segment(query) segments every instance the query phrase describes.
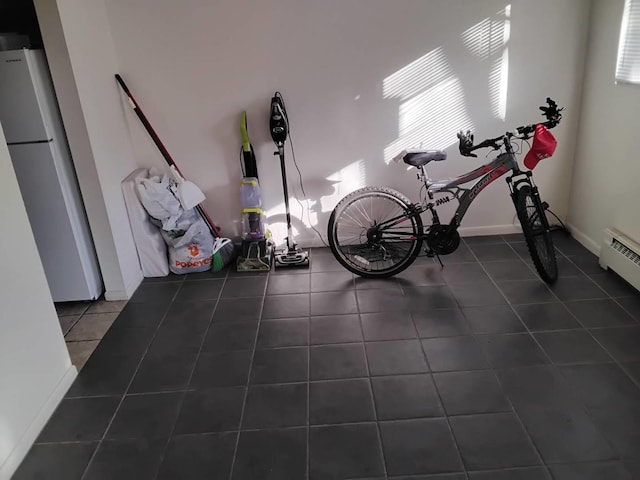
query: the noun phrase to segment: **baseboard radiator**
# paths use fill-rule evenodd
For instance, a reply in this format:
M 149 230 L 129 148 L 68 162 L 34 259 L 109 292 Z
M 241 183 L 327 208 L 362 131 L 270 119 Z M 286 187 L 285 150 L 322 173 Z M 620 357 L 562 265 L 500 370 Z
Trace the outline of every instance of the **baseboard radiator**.
M 620 276 L 637 289 L 640 290 L 640 243 L 616 229 L 605 229 L 605 236 L 601 250 L 599 260 L 600 265 L 604 268 L 609 268 Z

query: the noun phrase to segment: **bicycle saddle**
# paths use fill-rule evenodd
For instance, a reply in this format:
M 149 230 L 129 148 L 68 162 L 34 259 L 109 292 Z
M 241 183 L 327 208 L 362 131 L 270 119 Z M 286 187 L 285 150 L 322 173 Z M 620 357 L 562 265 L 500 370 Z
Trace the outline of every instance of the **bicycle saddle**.
M 421 167 L 432 161 L 444 161 L 447 157 L 446 151 L 440 150 L 422 150 L 412 149 L 402 153 L 402 160 L 407 164 L 416 167 Z

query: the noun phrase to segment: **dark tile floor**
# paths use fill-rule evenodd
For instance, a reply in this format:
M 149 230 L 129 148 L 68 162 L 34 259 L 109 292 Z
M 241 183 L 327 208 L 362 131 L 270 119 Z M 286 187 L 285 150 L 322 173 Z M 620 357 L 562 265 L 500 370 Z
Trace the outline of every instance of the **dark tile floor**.
M 252 276 L 231 271 L 145 281 L 102 340 L 21 467 L 14 479 L 190 479 L 372 479 L 611 480 L 640 478 L 640 294 L 611 273 L 599 269 L 596 258 L 572 239 L 557 237 L 561 278 L 551 289 L 536 278 L 519 235 L 468 238 L 454 254 L 444 258 L 445 268 L 424 257 L 396 278 L 384 281 L 357 279 L 340 267 L 326 250 L 313 250 L 311 270 L 279 271 Z

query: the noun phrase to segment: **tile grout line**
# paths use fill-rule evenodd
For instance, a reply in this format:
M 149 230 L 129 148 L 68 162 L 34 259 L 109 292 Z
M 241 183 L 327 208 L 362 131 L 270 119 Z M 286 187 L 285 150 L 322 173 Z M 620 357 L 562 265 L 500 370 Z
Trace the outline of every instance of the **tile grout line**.
M 63 332 L 63 337 L 68 351 L 68 344 L 71 343 L 83 342 L 96 341 L 101 342 L 104 335 L 98 339 L 80 340 L 67 340 L 67 336 L 71 334 L 73 329 L 77 326 L 82 319 L 88 314 L 91 307 L 94 303 L 100 301 L 98 298 L 97 300 L 89 302 L 84 302 L 87 303 L 86 307 L 83 312 L 77 315 L 78 318 L 76 320 L 66 333 Z M 79 371 L 82 369 L 95 349 L 99 345 L 96 345 L 87 358 L 83 364 L 78 370 Z M 102 313 L 115 313 L 120 314 L 120 312 L 99 312 Z M 112 323 L 107 331 L 111 328 Z
M 559 257 L 567 261 L 581 273 L 581 275 L 570 275 L 563 277 L 558 276 L 558 279 L 563 278 L 579 277 L 584 276 L 596 286 L 600 290 L 606 295 L 604 297 L 576 299 L 563 300 L 558 297 L 553 290 L 549 289 L 560 302 L 562 303 L 574 301 L 583 301 L 605 299 L 613 299 L 615 302 L 615 298 L 607 292 L 596 282 L 592 279 L 590 275 L 578 266 L 570 257 L 571 256 L 565 254 L 554 245 L 554 251 L 556 254 L 556 258 Z M 534 274 L 538 280 L 542 281 L 533 263 L 529 263 L 526 259 L 531 259 L 530 256 L 524 257 L 520 255 L 510 243 L 508 243 L 509 246 Z
M 354 295 L 356 299 L 356 306 L 358 318 L 358 324 L 359 324 L 362 337 L 362 343 L 361 343 L 364 356 L 368 384 L 373 406 L 374 419 L 376 427 L 378 439 L 378 446 L 380 450 L 382 464 L 385 479 L 389 478 L 385 452 L 384 449 L 380 424 L 377 404 L 373 388 L 373 384 L 370 371 L 368 355 L 367 354 L 364 327 L 362 321 L 362 315 L 360 311 L 360 307 L 355 282 L 355 275 L 353 281 Z
M 311 295 L 310 297 L 311 289 L 311 277 L 309 273 L 309 315 L 307 319 L 307 375 L 306 390 L 307 394 L 306 403 L 306 441 L 305 476 L 307 480 L 310 478 L 310 464 L 311 460 L 310 449 L 310 434 L 311 430 L 310 411 L 310 384 L 311 380 L 310 375 L 310 362 L 311 340 Z M 310 252 L 309 263 L 313 261 L 313 252 Z
M 634 296 L 617 296 L 615 297 L 605 292 L 609 295 L 611 300 L 617 305 L 634 320 L 636 325 L 640 324 L 640 320 L 634 314 L 619 302 L 620 299 L 627 298 L 637 298 Z
M 310 372 L 310 356 L 311 348 L 310 339 L 311 317 L 311 296 L 313 287 L 312 284 L 312 276 L 311 263 L 313 260 L 313 254 L 311 254 L 310 260 L 308 293 L 309 303 L 309 309 L 308 326 L 309 330 L 308 335 L 309 339 L 307 347 L 307 359 L 308 363 L 307 368 L 307 419 L 306 446 L 306 478 L 309 479 L 311 474 L 311 465 L 310 436 L 311 432 L 310 407 L 310 385 L 311 381 Z M 315 273 L 332 273 L 330 272 L 312 272 Z
M 271 274 L 271 270 L 270 269 L 266 276 L 265 274 L 266 279 L 264 287 L 256 331 L 253 344 L 251 351 L 249 366 L 247 374 L 247 381 L 241 407 L 241 412 L 238 425 L 238 432 L 242 429 L 250 385 L 251 383 L 251 376 L 260 330 L 266 297 L 266 294 Z M 231 465 L 229 471 L 229 480 L 232 479 L 235 468 L 241 433 L 238 433 L 233 452 Z
M 372 397 L 374 402 L 374 409 L 375 407 L 375 396 L 374 398 L 372 393 Z M 309 326 L 308 328 L 308 332 L 307 333 L 309 338 L 310 333 L 309 332 Z M 551 364 L 554 366 L 556 366 L 557 365 L 552 362 Z M 475 263 L 479 263 L 484 266 L 482 263 L 483 262 L 477 262 Z M 543 348 L 542 350 L 546 355 L 546 352 Z M 307 404 L 309 401 L 309 397 L 307 397 Z M 307 380 L 307 384 L 309 384 L 309 380 Z M 369 374 L 369 379 L 371 380 L 370 376 Z M 578 323 L 581 325 L 581 324 L 579 321 Z M 529 333 L 530 334 L 531 334 L 530 330 Z M 368 366 L 367 364 L 367 368 L 368 370 Z M 161 393 L 165 393 L 167 392 L 163 392 Z M 307 405 L 307 409 L 309 408 Z M 309 411 L 308 409 L 308 413 L 309 415 Z M 308 455 L 308 451 L 307 449 L 307 453 Z M 237 430 L 240 431 L 241 429 Z M 585 328 L 583 327 L 582 327 L 583 329 Z M 510 303 L 509 305 L 511 306 Z M 309 353 L 308 356 L 309 358 Z M 437 389 L 437 384 L 436 387 Z M 576 462 L 571 462 L 574 463 Z M 490 276 L 489 278 L 491 278 Z M 516 314 L 517 316 L 517 313 Z M 526 328 L 526 325 L 525 326 Z M 364 340 L 363 341 L 364 343 Z M 254 349 L 255 351 L 255 348 Z M 307 390 L 308 392 L 308 389 Z M 513 406 L 512 407 L 513 409 Z M 307 435 L 308 437 L 308 434 Z
M 299 430 L 306 427 L 303 425 L 289 425 L 291 426 L 271 427 L 261 427 L 242 429 L 220 430 L 209 432 L 183 433 L 179 434 L 180 437 L 200 437 L 213 436 L 227 434 L 253 432 L 262 432 L 275 429 L 280 430 Z M 426 416 L 380 420 L 380 423 L 387 424 L 411 422 L 418 420 L 430 420 L 445 419 L 445 414 L 438 416 Z M 548 465 L 584 463 L 617 462 L 624 461 L 630 459 L 622 458 L 610 458 L 608 459 L 582 460 L 572 460 L 554 461 Z M 363 421 L 356 421 L 336 423 L 323 423 L 312 426 L 315 428 L 345 426 L 372 425 L 377 422 L 373 420 L 367 420 Z M 98 444 L 99 440 L 82 440 L 78 441 L 44 442 L 36 444 L 40 446 Z M 450 416 L 454 418 L 476 417 L 487 415 L 491 415 L 510 414 L 510 411 L 495 411 L 497 412 L 477 413 L 469 413 Z M 539 464 L 502 467 L 482 469 L 480 470 L 494 470 L 524 468 L 538 467 L 545 466 L 544 462 Z M 124 437 L 113 440 L 133 440 L 140 439 L 140 437 Z M 445 474 L 453 474 L 462 472 L 442 472 Z M 412 475 L 431 475 L 423 473 L 409 474 Z M 160 439 L 163 437 L 155 437 L 154 439 Z
M 310 405 L 310 337 L 310 317 L 308 317 L 307 322 L 307 375 L 306 390 L 307 394 L 306 403 L 306 461 L 305 463 L 306 467 L 306 479 L 309 479 L 310 475 Z
M 382 419 L 376 422 L 383 424 L 410 422 L 415 420 L 436 419 L 474 417 L 486 415 L 494 415 L 514 413 L 510 410 L 480 412 L 453 414 L 446 414 L 444 409 L 442 415 L 416 416 L 397 418 Z M 254 432 L 277 429 L 282 430 L 293 430 L 305 428 L 305 425 L 290 425 L 286 426 L 245 428 L 186 433 L 180 433 L 179 436 L 202 436 L 241 432 Z M 311 425 L 313 428 L 322 427 L 342 426 L 365 425 L 374 424 L 377 420 L 363 420 L 361 421 L 346 421 L 330 423 L 320 423 Z M 71 440 L 67 441 L 55 441 L 39 442 L 33 445 L 83 444 L 94 443 L 98 443 L 100 440 Z M 582 463 L 608 461 L 607 459 L 600 459 L 596 460 L 572 460 L 553 462 L 553 465 L 560 463 Z M 334 382 L 342 382 L 354 380 L 367 380 L 364 378 L 356 379 L 349 378 L 345 379 L 335 379 Z M 415 376 L 426 375 L 430 372 L 423 373 L 396 375 L 397 376 Z M 142 437 L 135 437 L 122 437 L 122 439 L 139 439 Z M 619 461 L 625 458 L 613 458 L 609 461 Z M 183 392 L 160 392 L 163 394 L 181 393 Z M 524 370 L 536 367 L 522 367 Z M 241 387 L 230 387 L 233 388 L 243 388 Z M 509 398 L 505 395 L 510 404 Z M 504 467 L 507 468 L 516 468 L 514 467 Z
M 229 270 L 222 280 L 222 284 L 219 291 L 208 323 L 203 335 L 197 354 L 186 383 L 187 387 L 190 385 L 203 349 L 206 341 L 207 335 L 213 321 L 214 316 L 220 300 L 229 275 Z M 162 452 L 159 459 L 155 477 L 157 479 L 159 476 L 168 450 L 176 428 L 183 405 L 189 390 L 185 390 L 182 395 L 177 407 L 177 413 Z M 181 282 L 181 286 L 172 301 L 173 304 L 177 298 L 179 293 L 187 282 L 186 279 Z
M 310 367 L 310 321 L 308 321 L 307 326 L 307 357 L 308 367 L 307 369 L 308 377 L 306 382 L 307 386 L 307 477 L 309 474 L 309 462 L 308 462 L 310 454 L 309 445 L 310 414 L 309 404 L 310 400 L 309 393 L 310 377 L 309 379 Z M 595 363 L 598 365 L 603 364 L 611 364 L 615 363 L 619 367 L 625 372 L 625 374 L 629 375 L 621 363 L 612 355 L 608 351 L 593 335 L 590 330 L 596 330 L 599 328 L 589 329 L 585 328 L 582 322 L 576 318 L 578 323 L 581 327 L 581 329 L 577 328 L 573 329 L 566 329 L 564 330 L 574 331 L 587 330 L 587 331 L 598 345 L 608 354 L 611 356 L 612 360 L 611 362 L 601 362 Z M 112 417 L 111 421 L 107 427 L 105 431 L 105 436 L 111 426 L 111 423 L 117 414 L 121 407 L 124 398 L 128 396 L 139 395 L 151 394 L 158 393 L 172 393 L 167 391 L 161 392 L 143 392 L 135 394 L 131 394 L 127 393 L 132 383 L 130 382 L 117 408 Z M 186 282 L 187 277 L 186 275 L 178 282 L 173 282 L 179 284 L 178 290 L 174 296 L 174 300 L 168 305 L 167 310 L 157 328 L 156 327 L 156 335 L 159 329 L 163 324 L 170 308 L 175 300 L 178 293 Z M 377 410 L 375 401 L 375 397 L 372 390 L 372 378 L 369 371 L 368 364 L 368 359 L 365 359 L 367 368 L 367 377 L 369 381 L 370 389 L 371 394 L 374 405 L 374 412 L 376 415 L 376 422 L 378 426 L 378 434 L 380 439 L 380 429 L 379 427 L 380 421 L 377 420 Z M 586 276 L 603 291 L 607 295 L 609 300 L 612 300 L 625 311 L 626 311 L 622 306 L 618 304 L 615 297 L 613 297 L 606 291 L 593 279 L 589 275 L 585 273 Z M 262 307 L 258 323 L 258 328 L 256 332 L 256 342 L 257 340 L 257 335 L 259 335 L 259 329 L 261 320 L 266 322 L 269 319 L 262 319 L 262 315 L 264 308 L 264 304 L 266 297 L 266 293 L 263 293 L 262 298 Z M 545 356 L 549 357 L 545 349 L 541 347 L 534 334 L 528 327 L 525 323 L 525 331 L 530 335 L 531 335 L 538 346 L 541 349 Z M 246 399 L 248 394 L 248 390 L 250 382 L 250 375 L 249 373 L 248 381 L 245 393 L 245 397 L 242 408 L 242 413 L 244 416 L 244 410 L 246 406 Z M 225 276 L 226 277 L 222 278 L 223 282 L 223 286 L 220 291 L 216 305 L 220 300 L 226 280 L 230 277 L 228 270 Z M 142 360 L 138 364 L 133 374 L 132 378 L 132 382 L 137 374 L 141 363 L 144 359 L 148 350 L 148 348 L 142 356 Z M 95 455 L 99 448 L 105 438 L 103 435 L 103 440 L 97 440 L 98 446 L 94 452 L 87 467 L 91 464 Z M 550 365 L 556 369 L 561 366 L 570 365 L 576 365 L 574 364 L 555 363 L 552 361 L 550 361 Z M 233 462 L 235 462 L 235 457 L 236 457 L 240 433 L 238 433 L 238 437 L 236 440 L 236 447 L 233 454 Z M 475 262 L 468 262 L 468 264 L 474 264 L 472 263 L 480 264 L 481 268 L 487 273 L 484 262 L 477 261 Z M 250 369 L 252 368 L 253 360 L 257 346 L 254 341 L 254 347 L 252 353 L 252 360 L 250 365 Z M 202 350 L 202 343 L 201 348 L 196 358 L 196 362 L 193 367 L 191 376 L 192 376 L 199 357 Z M 94 440 L 89 442 L 47 442 L 50 443 L 96 443 Z M 183 398 L 183 402 L 187 391 L 192 391 L 188 389 L 175 391 L 175 393 L 184 393 Z M 504 297 L 504 294 L 490 275 L 489 274 L 489 278 L 502 294 Z M 165 454 L 168 447 L 168 442 L 165 446 L 163 455 L 160 460 L 160 467 Z M 210 319 L 207 329 L 203 338 L 203 342 L 211 325 L 212 321 Z M 525 261 L 524 262 L 530 270 L 533 270 L 533 266 Z M 84 313 L 79 316 L 78 321 L 82 318 L 87 314 L 88 309 Z M 507 303 L 512 310 L 515 310 L 514 305 L 513 307 L 507 298 Z M 509 398 L 509 402 L 514 413 L 519 417 L 515 411 L 515 410 Z M 271 277 L 270 273 L 267 277 L 267 281 L 265 287 L 269 286 L 268 285 L 268 281 Z M 514 249 L 510 242 L 504 242 L 512 249 Z M 357 295 L 358 289 L 354 285 L 356 296 L 356 303 L 357 301 Z M 576 301 L 588 301 L 592 299 L 577 299 Z M 94 396 L 90 397 L 68 397 L 71 398 L 94 398 Z M 150 341 L 150 345 L 152 344 L 155 337 L 155 333 Z M 564 256 L 561 251 L 557 251 L 558 256 Z M 366 343 L 363 337 L 362 345 L 366 348 Z M 516 315 L 520 320 L 524 325 L 524 323 L 516 311 Z M 495 377 L 497 377 L 495 369 L 491 368 Z M 95 397 L 109 397 L 112 395 L 105 395 L 101 396 L 99 395 Z M 585 461 L 581 462 L 565 462 L 568 463 L 588 463 Z M 243 431 L 240 424 L 237 432 Z M 417 338 L 420 343 L 422 339 L 418 334 Z M 584 273 L 580 268 L 576 264 L 576 267 L 579 271 Z M 619 327 L 622 328 L 627 327 L 631 325 L 623 325 Z M 360 326 L 362 331 L 362 321 L 360 318 Z M 433 373 L 430 369 L 431 377 L 433 381 Z M 472 336 L 476 337 L 478 334 L 472 333 Z M 558 298 L 553 291 L 552 292 L 555 298 Z M 574 317 L 576 316 L 570 311 L 571 316 Z M 401 291 L 404 296 L 404 293 L 401 286 L 400 287 Z M 540 304 L 542 302 L 537 302 L 532 305 Z M 486 353 L 482 347 L 481 349 L 485 355 Z M 545 467 L 547 466 L 543 461 L 542 465 Z M 469 248 L 474 256 L 473 249 Z M 556 332 L 556 330 L 551 330 L 548 332 Z M 561 301 L 560 302 L 563 306 L 565 302 Z M 603 328 L 615 328 L 613 327 L 600 327 Z M 568 261 L 571 262 L 571 258 L 567 258 Z M 311 296 L 311 290 L 307 293 Z M 574 390 L 569 384 L 569 386 L 572 391 Z M 536 335 L 537 334 L 542 332 L 536 331 Z M 291 382 L 294 383 L 304 383 L 302 382 Z M 252 431 L 250 428 L 245 431 Z M 233 466 L 230 474 L 231 475 L 233 471 Z M 562 376 L 566 383 L 566 380 L 562 374 Z M 448 420 L 449 416 L 445 414 Z M 620 461 L 619 458 L 614 461 Z M 498 378 L 498 382 L 501 386 L 499 379 Z M 281 320 L 281 319 L 274 319 L 272 320 Z M 355 342 L 347 342 L 353 344 Z M 425 354 L 424 349 L 422 354 Z M 589 408 L 583 407 L 587 410 Z M 552 303 L 550 302 L 543 302 L 546 303 Z M 283 348 L 289 348 L 287 347 L 280 347 Z M 517 251 L 515 255 L 518 255 Z M 256 278 L 255 276 L 250 278 Z M 214 307 L 214 313 L 216 308 Z M 288 319 L 282 319 L 283 321 Z M 414 329 L 415 327 L 415 321 L 414 323 Z M 360 421 L 355 423 L 361 423 Z M 174 430 L 175 428 L 175 422 L 174 424 Z M 169 440 L 169 442 L 171 438 L 171 434 Z M 382 452 L 384 456 L 384 451 L 382 451 Z M 83 476 L 86 474 L 86 470 Z M 432 338 L 430 337 L 424 337 L 427 338 Z M 453 298 L 457 301 L 457 299 Z M 614 451 L 617 449 L 613 449 Z M 555 465 L 556 463 L 552 464 Z M 437 390 L 437 384 L 436 387 Z M 180 405 L 179 408 L 180 411 Z
M 68 343 L 67 342 L 66 338 L 68 334 L 70 334 L 73 329 L 78 323 L 84 314 L 80 314 L 73 324 L 71 326 L 67 331 L 65 334 L 63 331 L 63 336 L 65 340 L 65 343 Z M 61 318 L 59 317 L 58 317 L 59 319 Z
M 457 455 L 463 470 L 464 479 L 469 479 L 469 477 L 460 448 L 451 424 L 450 417 L 446 410 L 445 405 L 440 392 L 428 359 L 423 343 L 418 334 L 418 342 L 429 371 L 429 377 L 434 387 L 440 406 L 442 409 L 443 416 L 447 424 L 448 430 L 455 446 Z M 410 317 L 417 334 L 418 330 L 412 315 L 410 312 Z M 454 300 L 457 301 L 454 296 Z
M 520 417 L 513 406 L 510 399 L 506 397 L 508 399 L 515 417 L 516 417 L 524 432 L 526 432 L 528 438 L 531 446 L 533 447 L 536 453 L 538 460 L 541 463 L 538 465 L 543 465 L 545 469 L 546 466 L 535 443 L 531 437 L 528 431 L 525 427 Z M 476 263 L 478 263 L 482 269 L 500 293 L 505 299 L 512 311 L 514 310 L 511 304 L 502 291 L 498 286 L 493 279 L 488 273 L 482 262 L 480 262 L 475 253 L 471 248 L 467 245 L 471 253 L 476 259 Z M 456 446 L 456 451 L 457 449 L 459 457 L 462 461 L 462 458 L 457 441 L 455 441 L 455 435 L 452 430 L 449 420 L 448 416 L 445 411 L 445 417 Z M 462 311 L 462 308 L 457 298 L 452 294 L 451 289 L 448 283 L 446 285 L 449 292 L 453 297 L 454 301 L 458 304 L 458 308 Z M 434 385 L 438 394 L 439 399 L 442 406 L 442 400 L 439 393 L 437 386 L 433 378 L 433 374 L 429 368 L 431 378 Z M 526 327 L 518 315 L 518 318 L 527 330 L 529 335 L 538 343 L 528 330 L 528 328 Z M 486 350 L 478 344 L 485 357 L 488 361 Z M 428 364 L 428 360 L 421 341 L 419 339 L 423 353 Z M 465 469 L 465 475 L 468 479 L 468 475 L 466 471 L 466 467 L 463 461 L 463 465 Z M 472 331 L 472 335 L 477 343 L 476 334 Z M 404 289 L 403 289 L 401 284 L 401 292 L 404 297 L 405 294 Z M 542 352 L 546 355 L 546 351 L 539 346 Z M 411 315 L 411 318 L 415 328 L 415 323 Z M 502 386 L 498 379 L 498 383 L 502 390 Z M 498 378 L 494 371 L 493 370 L 494 377 Z M 502 242 L 502 243 L 510 246 L 507 242 Z M 491 362 L 488 362 L 488 365 L 491 365 Z M 515 252 L 517 257 L 517 252 Z M 419 335 L 417 337 L 420 339 Z M 494 368 L 492 365 L 492 369 Z
M 195 391 L 195 389 L 185 388 L 183 389 L 175 389 L 159 391 L 137 392 L 123 394 L 129 397 L 139 397 L 162 394 L 171 394 L 186 393 L 190 392 Z M 80 399 L 84 399 L 107 398 L 117 396 L 117 394 L 111 394 L 105 393 L 107 394 L 85 395 L 68 396 L 64 399 L 76 400 Z
M 557 368 L 558 372 L 568 384 L 568 381 L 562 372 L 558 367 L 574 365 L 587 365 L 615 363 L 625 374 L 631 382 L 640 388 L 640 380 L 636 380 L 624 367 L 620 361 L 607 349 L 593 333 L 593 330 L 608 328 L 623 328 L 638 325 L 638 321 L 621 305 L 616 301 L 616 297 L 612 296 L 601 287 L 582 269 L 560 250 L 556 251 L 569 262 L 580 272 L 591 281 L 607 295 L 607 298 L 581 299 L 563 301 L 550 289 L 551 293 L 557 298 L 559 302 L 577 322 L 589 336 L 612 360 L 611 362 L 599 362 L 588 364 L 581 364 L 577 363 L 571 364 L 557 364 L 552 361 L 551 363 Z M 592 301 L 594 300 L 611 300 L 617 305 L 634 320 L 636 324 L 632 324 L 604 327 L 595 327 L 587 328 L 574 312 L 569 309 L 565 303 L 570 302 Z M 537 273 L 532 265 L 527 264 L 530 269 L 537 275 Z M 591 420 L 591 415 L 588 407 L 583 405 L 587 412 Z M 520 319 L 520 315 L 513 309 Z M 534 338 L 535 340 L 535 335 L 530 332 Z M 528 327 L 525 325 L 528 331 Z
M 500 388 L 512 409 L 513 414 L 524 433 L 525 432 L 530 444 L 534 451 L 538 460 L 545 470 L 550 474 L 549 469 L 542 455 L 538 446 L 534 440 L 528 428 L 527 428 L 509 395 L 505 392 L 504 387 L 496 371 L 497 369 L 492 363 L 484 347 L 480 345 L 481 349 L 485 355 L 488 364 L 492 367 L 494 376 L 496 379 Z M 507 304 L 514 313 L 529 335 L 548 360 L 551 362 L 550 357 L 531 333 L 526 325 L 522 320 L 505 294 L 499 287 L 497 283 L 491 276 L 482 263 L 478 259 L 478 263 L 489 279 L 494 286 L 504 298 Z M 505 242 L 511 250 L 518 254 L 512 246 Z M 477 259 L 475 252 L 470 249 L 473 256 Z M 472 332 L 475 339 L 476 334 Z
M 633 377 L 622 364 L 600 341 L 593 333 L 592 330 L 597 330 L 600 328 L 623 328 L 633 326 L 637 326 L 639 323 L 634 316 L 629 313 L 618 301 L 595 282 L 590 277 L 590 276 L 569 258 L 565 254 L 565 258 L 577 268 L 581 272 L 591 280 L 608 296 L 607 300 L 611 300 L 634 320 L 636 324 L 621 325 L 614 327 L 602 327 L 586 328 L 577 316 L 572 311 L 567 308 L 571 316 L 575 318 L 578 323 L 596 343 L 601 348 L 610 356 L 615 364 L 624 372 L 628 379 L 640 389 L 640 380 Z M 560 370 L 559 372 L 566 381 L 565 377 Z M 585 300 L 594 300 L 592 299 L 582 299 Z M 588 418 L 591 418 L 590 413 Z M 589 409 L 585 406 L 588 411 Z
M 573 302 L 584 302 L 598 300 L 611 300 L 617 305 L 628 315 L 629 315 L 636 325 L 640 324 L 640 321 L 635 318 L 624 306 L 620 304 L 618 300 L 621 298 L 634 298 L 630 296 L 614 296 L 610 294 L 594 280 L 590 277 L 594 274 L 589 274 L 578 266 L 570 257 L 559 250 L 555 251 L 568 262 L 577 270 L 580 272 L 580 275 L 569 275 L 561 278 L 566 278 L 579 277 L 583 276 L 588 278 L 605 293 L 606 297 L 565 300 L 561 300 L 556 296 L 560 302 L 578 322 L 586 331 L 595 328 L 616 328 L 628 326 L 633 326 L 633 324 L 605 327 L 594 327 L 588 328 L 584 326 L 570 310 L 566 307 L 566 303 Z M 533 264 L 528 263 L 523 257 L 520 257 L 527 266 L 536 276 L 536 278 L 541 280 Z M 604 271 L 604 273 L 599 273 L 595 275 L 606 275 L 608 271 Z M 539 302 L 542 303 L 552 303 L 550 302 Z M 529 305 L 527 304 L 517 304 L 520 305 Z
M 571 386 L 568 381 L 546 351 L 539 342 L 522 319 L 510 301 L 494 280 L 486 270 L 483 264 L 479 262 L 482 268 L 489 277 L 491 281 L 503 296 L 513 312 L 524 326 L 528 335 L 530 336 L 537 346 L 547 359 L 552 367 L 561 377 L 565 382 L 568 389 L 574 394 L 574 390 Z M 548 470 L 549 466 L 542 456 L 537 445 L 513 404 L 509 396 L 505 394 L 513 409 L 516 417 L 524 430 L 527 434 L 539 457 L 543 464 Z M 613 452 L 617 454 L 617 450 L 613 446 L 593 420 L 590 412 L 586 405 L 581 402 L 577 402 L 587 417 L 606 442 Z M 553 290 L 548 287 L 547 288 L 560 304 L 564 305 L 563 303 Z M 496 377 L 501 388 L 504 391 L 500 378 L 496 374 Z M 579 324 L 584 328 L 584 325 L 576 318 Z M 508 244 L 511 249 L 515 251 L 512 246 Z M 529 367 L 536 367 L 536 365 L 532 365 Z M 573 312 L 569 311 L 570 315 Z
M 80 480 L 85 480 L 88 472 L 103 443 L 106 438 L 107 434 L 121 407 L 131 386 L 150 347 L 158 333 L 160 328 L 164 322 L 172 304 L 177 296 L 182 287 L 183 279 L 179 284 L 171 299 L 171 301 L 167 304 L 166 309 L 151 338 L 145 350 L 137 364 L 135 369 L 124 391 L 121 395 L 120 400 L 109 421 L 100 439 L 96 448 L 90 457 L 86 466 L 82 473 Z M 142 304 L 146 302 L 138 302 Z
M 557 366 L 585 365 L 615 364 L 622 370 L 627 377 L 636 387 L 640 388 L 640 379 L 638 380 L 631 375 L 620 361 L 609 350 L 593 333 L 594 330 L 613 329 L 621 329 L 635 326 L 637 325 L 621 325 L 614 327 L 602 327 L 586 328 L 573 312 L 569 311 L 569 312 L 583 328 L 592 340 L 611 358 L 611 362 L 597 362 L 589 364 L 561 364 Z M 565 378 L 564 373 L 563 375 L 559 368 L 559 373 Z M 586 409 L 590 408 L 585 406 Z

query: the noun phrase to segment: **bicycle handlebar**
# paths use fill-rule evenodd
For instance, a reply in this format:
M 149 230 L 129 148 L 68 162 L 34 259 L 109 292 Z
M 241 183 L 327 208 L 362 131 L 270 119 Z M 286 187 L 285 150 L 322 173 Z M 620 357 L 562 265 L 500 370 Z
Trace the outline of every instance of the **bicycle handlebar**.
M 516 135 L 512 132 L 506 132 L 505 134 L 495 138 L 487 139 L 476 145 L 473 145 L 474 137 L 470 130 L 466 132 L 460 131 L 457 135 L 459 139 L 459 151 L 463 156 L 478 157 L 472 152 L 478 149 L 490 147 L 496 150 L 500 148 L 500 142 L 504 142 L 505 137 L 511 137 Z M 547 121 L 540 124 L 550 129 L 555 127 L 560 123 L 562 116 L 560 112 L 564 110 L 564 107 L 559 108 L 554 100 L 548 97 L 546 100 L 547 105 L 539 107 Z M 525 139 L 535 131 L 537 124 L 521 126 L 516 128 L 517 133 Z

